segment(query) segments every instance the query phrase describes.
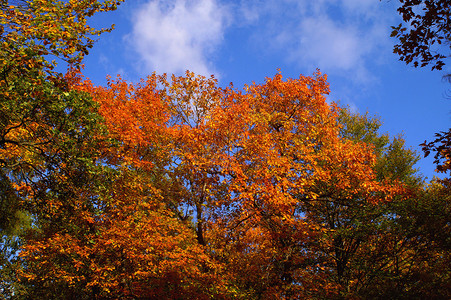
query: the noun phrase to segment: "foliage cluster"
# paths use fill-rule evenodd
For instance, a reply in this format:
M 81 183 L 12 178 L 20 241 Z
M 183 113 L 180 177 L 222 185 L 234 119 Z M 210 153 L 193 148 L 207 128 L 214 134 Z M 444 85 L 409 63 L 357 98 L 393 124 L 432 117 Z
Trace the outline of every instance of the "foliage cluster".
M 399 0 L 401 5 L 397 10 L 401 16 L 405 24 L 400 24 L 397 26 L 393 26 L 391 36 L 396 38 L 400 41 L 394 48 L 394 52 L 400 56 L 400 59 L 408 64 L 412 63 L 416 67 L 418 66 L 423 67 L 428 65 L 432 65 L 432 69 L 441 70 L 445 64 L 444 59 L 449 58 L 450 54 L 451 38 L 451 6 L 449 0 Z

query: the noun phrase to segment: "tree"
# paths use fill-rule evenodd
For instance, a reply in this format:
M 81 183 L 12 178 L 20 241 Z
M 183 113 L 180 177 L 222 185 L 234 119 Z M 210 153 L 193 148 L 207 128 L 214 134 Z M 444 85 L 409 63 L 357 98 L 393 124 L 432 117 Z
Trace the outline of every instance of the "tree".
M 38 232 L 30 232 L 20 255 L 26 265 L 20 273 L 21 280 L 26 285 L 30 298 L 47 299 L 51 297 L 70 299 L 103 299 L 107 298 L 136 299 L 181 299 L 205 299 L 211 296 L 221 298 L 221 284 L 214 275 L 215 264 L 204 253 L 197 243 L 193 232 L 176 218 L 172 212 L 166 208 L 160 192 L 144 181 L 147 177 L 122 169 L 119 175 L 109 177 L 113 184 L 102 193 L 98 193 L 98 180 L 93 187 L 85 184 L 83 190 L 78 189 L 75 193 L 54 200 L 51 206 L 60 208 L 51 212 Z M 89 209 L 94 197 L 96 197 L 96 209 Z
M 24 71 L 32 69 L 38 70 L 42 68 L 44 72 L 49 73 L 56 66 L 56 62 L 47 60 L 46 56 L 60 59 L 77 68 L 82 62 L 84 56 L 88 54 L 88 50 L 93 47 L 94 42 L 93 37 L 107 31 L 111 31 L 113 27 L 99 30 L 91 27 L 87 24 L 88 19 L 98 12 L 114 10 L 123 0 L 89 1 L 58 1 L 52 0 L 48 1 L 36 0 L 31 1 L 17 0 L 2 0 L 0 17 L 1 23 L 0 32 L 2 45 L 1 56 L 1 69 L 4 77 L 12 69 Z M 59 76 L 56 72 L 52 75 Z
M 413 167 L 419 158 L 416 153 L 404 147 L 404 140 L 398 136 L 388 143 L 388 136 L 376 133 L 380 125 L 377 119 L 352 114 L 342 109 L 340 117 L 343 126 L 341 134 L 351 138 L 363 140 L 374 145 L 377 155 L 376 171 L 379 179 L 399 180 L 405 183 L 409 191 L 408 196 L 388 202 L 382 203 L 375 207 L 362 209 L 360 213 L 372 221 L 364 230 L 367 240 L 355 253 L 348 266 L 352 277 L 347 292 L 347 297 L 359 297 L 369 299 L 392 298 L 409 299 L 427 296 L 436 299 L 448 298 L 451 292 L 447 284 L 449 273 L 444 266 L 449 265 L 449 225 L 449 200 L 447 196 L 447 188 L 438 181 L 426 185 Z M 347 233 L 348 237 L 358 232 L 356 227 Z
M 416 296 L 423 292 L 415 278 L 427 279 L 427 287 L 437 288 L 435 295 L 446 295 L 446 275 L 439 277 L 449 258 L 433 260 L 443 254 L 443 247 L 429 247 L 427 241 L 447 245 L 444 236 L 431 235 L 433 227 L 420 225 L 416 208 L 421 204 L 432 214 L 432 207 L 421 195 L 422 182 L 413 169 L 417 156 L 405 147 L 401 136 L 392 140 L 379 133 L 380 121 L 366 115 L 358 116 L 325 101 L 328 88 L 325 76 L 317 72 L 314 76 L 284 79 L 280 73 L 260 84 L 247 85 L 244 90 L 218 88 L 216 80 L 188 73 L 184 76 L 170 78 L 154 74 L 137 84 L 128 83 L 120 78 L 109 80 L 107 87 L 96 87 L 80 76 L 71 76 L 71 91 L 90 95 L 97 104 L 93 109 L 104 119 L 93 122 L 100 127 L 92 131 L 86 125 L 85 135 L 68 155 L 48 181 L 53 184 L 50 192 L 34 195 L 38 228 L 29 231 L 21 253 L 23 268 L 20 274 L 27 291 L 42 298 L 54 296 L 85 298 L 236 298 L 249 299 L 272 298 L 315 298 L 378 297 L 389 294 Z M 89 164 L 73 164 L 81 155 Z
M 352 206 L 356 211 L 348 210 L 348 214 L 359 214 L 359 208 L 366 204 L 372 205 L 403 191 L 396 183 L 377 182 L 373 170 L 374 156 L 371 145 L 340 138 L 337 117 L 338 108 L 326 104 L 323 94 L 328 92 L 325 78 L 320 75 L 284 80 L 279 74 L 260 85 L 247 86 L 244 92 L 228 89 L 217 105 L 212 105 L 214 111 L 206 116 L 203 122 L 199 122 L 204 129 L 201 136 L 189 135 L 198 145 L 208 141 L 212 143 L 190 152 L 189 163 L 199 168 L 206 175 L 220 175 L 222 186 L 209 183 L 205 189 L 210 195 L 217 195 L 225 186 L 227 195 L 220 203 L 220 215 L 217 208 L 205 215 L 216 217 L 210 220 L 207 233 L 207 243 L 213 243 L 213 253 L 225 263 L 240 290 L 249 298 L 257 297 L 291 297 L 295 295 L 333 297 L 340 289 L 346 258 L 333 257 L 331 249 L 343 249 L 339 245 L 323 247 L 334 238 L 335 225 L 329 225 L 327 214 L 321 215 L 330 204 L 329 217 L 338 218 L 341 223 L 347 216 L 338 214 L 340 206 Z M 336 280 L 330 275 L 333 270 L 338 270 Z M 338 208 L 333 212 L 333 205 Z
M 128 84 L 120 80 L 111 82 L 108 88 L 95 88 L 88 82 L 73 81 L 73 87 L 83 94 L 89 92 L 99 104 L 99 111 L 105 118 L 105 124 L 110 131 L 109 139 L 118 143 L 99 143 L 88 146 L 79 145 L 73 148 L 88 157 L 95 157 L 96 161 L 86 166 L 72 166 L 70 161 L 65 162 L 65 167 L 48 180 L 56 186 L 51 192 L 35 196 L 41 209 L 35 213 L 40 221 L 36 231 L 29 231 L 21 255 L 25 266 L 19 276 L 26 284 L 28 292 L 35 297 L 46 299 L 50 297 L 91 299 L 116 298 L 142 298 L 146 299 L 177 298 L 203 299 L 212 296 L 219 299 L 227 292 L 216 273 L 217 265 L 206 254 L 189 222 L 179 218 L 173 209 L 174 198 L 166 199 L 165 170 L 168 158 L 172 158 L 173 149 L 164 143 L 170 140 L 161 94 L 155 90 L 156 82 L 151 78 L 140 87 Z M 102 131 L 85 132 L 92 135 L 82 141 L 103 142 Z M 78 156 L 76 151 L 71 156 L 71 161 Z
M 451 20 L 450 16 L 451 12 L 450 4 L 448 0 L 434 0 L 430 1 L 416 0 L 400 0 L 401 5 L 397 10 L 402 17 L 405 24 L 400 24 L 393 28 L 391 35 L 399 40 L 399 44 L 395 45 L 394 50 L 400 57 L 400 59 L 408 64 L 413 63 L 415 67 L 420 66 L 422 67 L 431 64 L 433 69 L 441 70 L 444 64 L 444 59 L 450 57 L 449 48 L 451 40 Z
M 69 128 L 73 116 L 82 112 L 77 112 L 80 103 L 76 103 L 77 95 L 69 94 L 67 80 L 63 75 L 53 71 L 57 63 L 46 60 L 50 57 L 63 60 L 78 69 L 83 59 L 95 41 L 91 37 L 111 29 L 96 30 L 87 25 L 87 19 L 99 11 L 113 10 L 122 1 L 92 1 L 88 2 L 66 1 L 2 1 L 0 16 L 0 42 L 2 46 L 0 52 L 0 91 L 2 99 L 0 125 L 0 175 L 2 179 L 1 206 L 2 215 L 0 228 L 7 229 L 15 224 L 14 220 L 21 219 L 17 196 L 12 186 L 31 181 L 45 173 L 46 162 L 52 155 L 50 149 L 57 150 L 58 146 L 51 143 L 59 140 L 57 136 L 62 127 Z
M 86 144 L 86 133 L 95 131 L 102 132 L 99 115 L 95 113 L 95 103 L 84 94 L 69 90 L 69 78 L 53 70 L 57 63 L 49 60 L 53 58 L 62 60 L 76 69 L 80 67 L 83 57 L 94 42 L 93 37 L 110 29 L 95 30 L 87 25 L 87 19 L 99 11 L 113 10 L 122 1 L 21 1 L 5 0 L 1 2 L 0 21 L 0 93 L 0 175 L 1 179 L 0 192 L 0 229 L 2 237 L 2 271 L 15 272 L 20 268 L 20 259 L 15 255 L 10 255 L 24 242 L 20 236 L 30 225 L 39 226 L 40 218 L 44 215 L 39 202 L 42 198 L 35 195 L 56 192 L 57 184 L 51 180 L 66 166 L 82 168 L 92 163 L 92 158 L 83 153 L 74 151 L 78 147 Z M 2 292 L 5 296 L 20 295 L 23 287 L 11 281 L 17 274 L 10 273 L 10 278 L 2 277 Z M 16 286 L 16 289 L 5 289 L 4 286 Z M 11 265 L 16 260 L 17 265 Z
M 248 86 L 244 91 L 218 88 L 215 78 L 206 78 L 187 72 L 185 77 L 150 76 L 139 84 L 130 84 L 120 79 L 110 80 L 108 87 L 93 87 L 89 81 L 74 81 L 74 89 L 90 94 L 98 104 L 111 138 L 118 141 L 117 147 L 99 147 L 101 162 L 114 165 L 119 174 L 104 194 L 98 193 L 96 207 L 105 207 L 95 215 L 84 207 L 78 216 L 72 211 L 57 210 L 51 220 L 63 215 L 67 224 L 92 224 L 76 226 L 86 229 L 64 236 L 51 230 L 56 224 L 48 227 L 50 235 L 43 240 L 31 239 L 22 259 L 33 262 L 26 276 L 46 282 L 58 282 L 60 291 L 75 289 L 92 297 L 141 295 L 199 297 L 210 295 L 249 298 L 302 295 L 332 297 L 342 289 L 347 262 L 337 260 L 340 255 L 336 227 L 326 220 L 334 215 L 337 223 L 357 214 L 364 205 L 375 206 L 403 192 L 402 186 L 392 178 L 390 182 L 376 180 L 373 146 L 341 136 L 337 107 L 326 104 L 323 94 L 328 92 L 326 78 L 321 75 L 284 80 L 280 74 L 266 80 L 265 84 Z M 74 242 L 73 255 L 78 262 L 83 257 L 79 270 L 64 265 L 65 249 Z M 44 262 L 54 262 L 53 273 L 43 275 Z M 164 258 L 170 254 L 173 267 L 168 269 Z M 184 270 L 185 280 L 181 283 L 181 273 L 173 270 Z M 95 186 L 89 186 L 88 191 L 96 191 Z M 127 255 L 126 265 L 120 255 Z M 65 224 L 60 230 L 68 232 Z M 337 214 L 341 208 L 351 207 Z M 87 191 L 78 194 L 89 195 Z

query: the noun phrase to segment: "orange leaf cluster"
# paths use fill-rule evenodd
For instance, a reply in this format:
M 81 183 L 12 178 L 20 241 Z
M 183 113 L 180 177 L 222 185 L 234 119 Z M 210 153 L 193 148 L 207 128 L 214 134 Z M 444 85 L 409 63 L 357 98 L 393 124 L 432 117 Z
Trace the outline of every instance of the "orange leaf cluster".
M 220 89 L 215 78 L 207 78 L 187 72 L 185 76 L 168 78 L 154 74 L 136 85 L 119 78 L 109 81 L 107 87 L 95 87 L 88 81 L 76 76 L 72 78 L 72 88 L 91 95 L 98 105 L 114 145 L 101 149 L 103 162 L 119 173 L 102 195 L 79 194 L 73 206 L 81 208 L 64 217 L 71 224 L 83 223 L 71 235 L 58 230 L 31 238 L 21 254 L 31 267 L 22 277 L 41 283 L 56 280 L 73 288 L 81 288 L 97 297 L 196 298 L 214 297 L 247 298 L 257 297 L 271 298 L 309 297 L 320 294 L 324 297 L 336 296 L 342 287 L 340 282 L 328 278 L 335 260 L 326 253 L 337 251 L 337 238 L 333 239 L 337 227 L 323 217 L 333 205 L 342 207 L 336 212 L 345 219 L 351 217 L 351 208 L 376 205 L 404 194 L 402 184 L 376 181 L 374 168 L 376 159 L 372 146 L 340 137 L 339 108 L 334 104 L 328 104 L 325 97 L 329 91 L 325 76 L 317 72 L 311 77 L 301 76 L 297 79 L 284 79 L 280 73 L 259 85 L 253 84 L 240 91 L 233 88 Z M 86 197 L 98 197 L 97 210 L 85 210 Z M 355 247 L 352 238 L 343 247 Z M 62 210 L 54 211 L 56 217 L 66 213 Z

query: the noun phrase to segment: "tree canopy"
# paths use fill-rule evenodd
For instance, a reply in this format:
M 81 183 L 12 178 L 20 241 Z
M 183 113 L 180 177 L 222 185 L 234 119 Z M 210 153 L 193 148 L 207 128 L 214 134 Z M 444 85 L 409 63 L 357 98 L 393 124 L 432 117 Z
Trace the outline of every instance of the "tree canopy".
M 438 299 L 450 297 L 449 242 L 450 225 L 449 186 L 440 180 L 426 185 L 413 167 L 419 156 L 406 147 L 401 136 L 393 138 L 380 132 L 380 119 L 366 115 L 358 115 L 325 100 L 329 90 L 326 76 L 318 71 L 310 76 L 284 78 L 280 71 L 260 84 L 254 83 L 239 89 L 232 86 L 220 87 L 215 77 L 203 77 L 188 71 L 182 76 L 153 74 L 137 83 L 128 82 L 120 77 L 109 78 L 106 86 L 97 86 L 84 77 L 80 66 L 98 31 L 87 26 L 86 19 L 100 11 L 114 9 L 121 1 L 36 1 L 2 1 L 2 35 L 0 97 L 0 225 L 2 236 L 0 252 L 0 291 L 6 299 L 374 299 L 388 298 L 410 299 L 422 296 Z M 70 64 L 66 74 L 54 72 L 51 55 Z

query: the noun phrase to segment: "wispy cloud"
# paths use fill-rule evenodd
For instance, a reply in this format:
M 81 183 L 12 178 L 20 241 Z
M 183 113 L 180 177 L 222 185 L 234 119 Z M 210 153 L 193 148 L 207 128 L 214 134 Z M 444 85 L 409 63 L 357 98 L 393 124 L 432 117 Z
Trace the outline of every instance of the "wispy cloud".
M 321 16 L 309 17 L 302 19 L 294 36 L 294 47 L 292 47 L 290 58 L 294 60 L 300 59 L 305 62 L 316 63 L 327 69 L 335 68 L 345 70 L 356 67 L 362 59 L 362 56 L 367 53 L 370 49 L 369 45 L 365 44 L 359 36 L 359 33 L 355 27 L 337 24 L 327 16 Z
M 280 53 L 280 57 L 286 62 L 296 64 L 301 67 L 320 68 L 327 73 L 340 72 L 358 81 L 369 81 L 373 80 L 368 70 L 368 63 L 380 60 L 381 53 L 379 49 L 389 49 L 391 44 L 389 37 L 389 27 L 392 15 L 384 14 L 384 4 L 377 0 L 302 0 L 298 1 L 288 0 L 275 1 L 260 1 L 256 4 L 250 4 L 246 1 L 241 2 L 241 13 L 250 17 L 246 18 L 247 24 L 256 27 L 252 38 L 267 52 Z
M 129 35 L 129 39 L 140 58 L 142 71 L 148 73 L 152 71 L 174 73 L 181 73 L 187 69 L 205 75 L 217 73 L 214 62 L 223 42 L 244 44 L 252 42 L 254 49 L 273 57 L 278 56 L 281 62 L 291 64 L 310 69 L 318 68 L 327 73 L 341 74 L 356 82 L 368 82 L 374 80 L 368 70 L 368 64 L 383 59 L 380 49 L 390 49 L 389 30 L 390 16 L 383 13 L 385 4 L 377 0 L 257 0 L 253 1 L 243 0 L 230 2 L 225 0 L 149 0 L 137 10 L 133 17 L 133 32 Z M 238 29 L 248 33 L 247 40 L 235 41 L 224 41 L 226 30 Z
M 143 71 L 148 73 L 154 71 L 172 73 L 181 73 L 188 69 L 198 74 L 209 75 L 214 73 L 215 69 L 211 62 L 211 58 L 222 41 L 227 21 L 228 10 L 215 0 L 205 0 L 193 1 L 177 0 L 171 1 L 155 0 L 145 4 L 136 12 L 133 18 L 133 31 L 128 38 L 141 58 Z

